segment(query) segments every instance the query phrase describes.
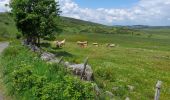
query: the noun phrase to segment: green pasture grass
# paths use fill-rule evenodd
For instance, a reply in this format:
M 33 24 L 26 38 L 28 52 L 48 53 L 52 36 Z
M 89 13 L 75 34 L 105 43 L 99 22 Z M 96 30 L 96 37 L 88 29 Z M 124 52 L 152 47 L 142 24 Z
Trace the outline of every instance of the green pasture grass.
M 19 33 L 16 28 L 15 23 L 12 17 L 10 17 L 12 16 L 7 13 L 0 13 L 0 41 L 11 40 L 9 39 L 14 38 L 17 36 L 15 35 Z
M 155 38 L 164 39 L 169 39 L 170 37 L 170 29 L 168 28 L 162 28 L 154 29 L 156 28 L 152 29 L 154 28 L 151 28 L 147 29 L 141 29 L 141 31 L 149 36 L 149 34 L 152 34 L 151 38 Z
M 102 45 L 108 43 L 112 43 L 122 46 L 120 47 L 134 48 L 138 48 L 154 50 L 160 50 L 169 51 L 170 49 L 169 44 L 170 46 L 170 36 L 166 38 L 161 39 L 156 37 L 154 37 L 156 35 L 152 35 L 154 36 L 151 38 L 148 38 L 146 35 L 134 36 L 126 34 L 122 35 L 123 34 L 92 34 L 92 33 L 90 34 L 86 33 L 88 34 L 83 33 L 85 34 L 73 34 L 65 33 L 67 34 L 62 34 L 57 37 L 57 39 L 62 40 L 62 39 L 66 39 L 66 41 L 72 42 L 83 41 L 87 41 L 91 43 L 96 42 L 101 44 Z
M 161 100 L 170 100 L 170 85 L 169 87 L 170 81 L 170 52 L 169 53 L 170 47 L 170 38 L 157 38 L 153 36 L 153 38 L 149 38 L 145 35 L 139 36 L 125 35 L 113 34 L 115 35 L 95 34 L 60 34 L 57 39 L 58 40 L 66 39 L 66 43 L 64 47 L 60 49 L 55 48 L 54 43 L 52 46 L 44 47 L 44 49 L 53 53 L 58 57 L 64 56 L 64 60 L 76 63 L 83 63 L 83 60 L 87 57 L 89 57 L 89 63 L 94 71 L 95 81 L 103 91 L 111 91 L 115 95 L 116 99 L 121 100 L 126 98 L 124 97 L 129 97 L 133 100 L 151 100 L 154 98 L 155 88 L 156 82 L 159 80 L 163 81 L 163 86 L 161 92 Z M 75 41 L 88 41 L 90 45 L 86 48 L 82 48 L 77 45 Z M 117 45 L 116 47 L 112 48 L 107 48 L 105 43 L 113 43 Z M 130 92 L 127 85 L 134 86 L 134 90 Z M 95 42 L 99 43 L 99 47 L 96 47 L 91 44 Z M 113 88 L 117 88 L 116 90 Z

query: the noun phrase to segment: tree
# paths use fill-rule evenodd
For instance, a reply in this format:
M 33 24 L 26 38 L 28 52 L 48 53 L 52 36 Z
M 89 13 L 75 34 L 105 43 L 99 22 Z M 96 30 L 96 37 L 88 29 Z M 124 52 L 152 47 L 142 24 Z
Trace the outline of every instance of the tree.
M 58 31 L 57 24 L 59 18 L 59 14 L 60 14 L 58 2 L 57 2 L 54 0 L 11 0 L 10 5 L 12 14 L 14 15 L 14 19 L 16 23 L 16 25 L 19 31 L 21 31 L 24 37 L 26 37 L 28 45 L 29 44 L 38 45 L 39 47 L 40 43 L 40 38 L 44 38 L 45 36 L 49 36 L 54 35 L 54 33 Z

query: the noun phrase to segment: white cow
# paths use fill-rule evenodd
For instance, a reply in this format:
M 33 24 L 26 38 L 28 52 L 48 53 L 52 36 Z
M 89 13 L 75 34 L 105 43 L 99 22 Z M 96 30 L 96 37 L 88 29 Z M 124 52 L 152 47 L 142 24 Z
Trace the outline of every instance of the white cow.
M 63 41 L 56 41 L 56 47 L 58 47 L 59 48 L 64 46 L 65 44 L 65 40 L 66 42 L 65 38 Z

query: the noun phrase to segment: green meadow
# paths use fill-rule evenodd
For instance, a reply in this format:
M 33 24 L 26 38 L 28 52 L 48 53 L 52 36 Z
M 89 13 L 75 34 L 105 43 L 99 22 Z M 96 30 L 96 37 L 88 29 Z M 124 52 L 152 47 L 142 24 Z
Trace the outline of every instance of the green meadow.
M 0 16 L 0 41 L 4 41 L 9 40 L 17 36 L 15 35 L 19 33 L 18 32 L 15 25 L 13 18 L 7 13 L 1 13 Z
M 94 72 L 94 81 L 98 86 L 103 94 L 107 91 L 112 92 L 116 100 L 123 100 L 128 97 L 132 100 L 153 100 L 155 92 L 155 86 L 158 80 L 161 80 L 163 82 L 161 91 L 160 100 L 170 100 L 170 29 L 166 28 L 159 28 L 135 29 L 131 29 L 124 27 L 116 27 L 106 26 L 89 22 L 62 17 L 62 21 L 59 26 L 62 30 L 56 35 L 56 40 L 61 40 L 66 39 L 66 44 L 61 48 L 56 48 L 52 41 L 46 40 L 42 40 L 42 48 L 46 51 L 54 53 L 58 58 L 63 56 L 65 61 L 68 61 L 74 63 L 82 63 L 86 57 L 89 57 L 89 61 L 88 63 L 92 68 Z M 31 52 L 26 48 L 21 45 L 18 40 L 13 38 L 19 38 L 20 36 L 10 15 L 5 13 L 0 15 L 0 41 L 7 41 L 12 40 L 16 42 L 10 43 L 10 47 L 6 49 L 2 55 L 0 61 L 1 68 L 2 68 L 1 72 L 4 76 L 3 79 L 9 95 L 13 95 L 22 100 L 30 100 L 29 98 L 37 100 L 38 99 L 46 100 L 58 98 L 68 100 L 68 99 L 79 100 L 86 98 L 91 99 L 95 97 L 91 89 L 91 82 L 84 82 L 63 68 L 63 66 L 46 64 L 46 63 L 39 59 L 39 55 Z M 88 48 L 82 48 L 77 45 L 76 41 L 88 41 Z M 106 46 L 107 42 L 108 43 L 116 44 L 116 47 L 111 48 Z M 94 43 L 98 43 L 99 47 L 92 45 Z M 14 79 L 15 76 L 19 79 Z M 26 81 L 22 81 L 23 78 Z
M 124 34 L 125 35 L 119 34 L 67 34 L 69 33 L 64 34 L 60 34 L 56 39 L 59 40 L 66 39 L 66 45 L 61 49 L 56 49 L 54 44 L 50 45 L 44 45 L 44 49 L 51 52 L 56 54 L 59 57 L 64 56 L 64 60 L 76 63 L 82 63 L 85 58 L 89 56 L 89 63 L 94 71 L 95 81 L 103 91 L 110 91 L 114 94 L 117 99 L 122 99 L 129 96 L 133 100 L 139 99 L 140 100 L 150 100 L 154 98 L 155 88 L 156 82 L 159 80 L 163 81 L 163 86 L 161 92 L 161 100 L 169 100 L 170 98 L 169 83 L 170 85 L 170 61 L 169 63 L 170 57 L 170 37 L 169 30 L 165 31 L 164 29 L 164 33 L 168 33 L 166 35 L 162 34 L 162 30 L 157 30 L 150 31 L 142 30 L 143 34 L 139 36 L 136 36 Z M 89 43 L 88 48 L 82 48 L 77 45 L 75 41 L 88 41 Z M 112 43 L 117 45 L 113 48 L 106 47 L 106 43 Z M 99 47 L 94 46 L 92 43 L 99 43 Z M 131 91 L 128 87 L 132 85 L 134 89 Z M 152 36 L 148 37 L 149 34 L 152 34 Z M 154 34 L 155 31 L 158 33 Z

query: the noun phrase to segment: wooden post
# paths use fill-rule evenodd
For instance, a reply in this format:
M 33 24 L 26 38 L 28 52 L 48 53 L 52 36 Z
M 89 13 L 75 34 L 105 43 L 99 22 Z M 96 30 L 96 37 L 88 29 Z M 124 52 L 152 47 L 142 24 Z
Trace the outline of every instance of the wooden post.
M 83 79 L 83 74 L 84 76 L 86 68 L 88 61 L 88 57 L 87 57 L 84 62 L 84 68 L 82 73 L 81 74 L 81 78 L 79 79 Z
M 62 56 L 59 61 L 58 64 L 60 64 L 63 60 L 63 56 Z
M 161 87 L 162 83 L 162 81 L 158 81 L 156 85 L 155 97 L 154 100 L 159 100 Z

